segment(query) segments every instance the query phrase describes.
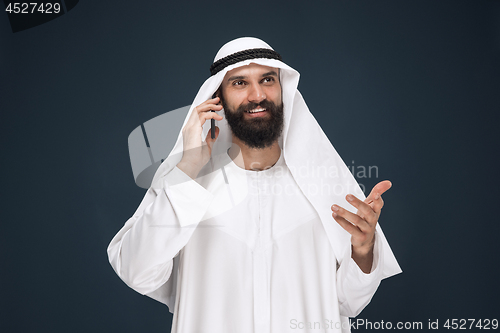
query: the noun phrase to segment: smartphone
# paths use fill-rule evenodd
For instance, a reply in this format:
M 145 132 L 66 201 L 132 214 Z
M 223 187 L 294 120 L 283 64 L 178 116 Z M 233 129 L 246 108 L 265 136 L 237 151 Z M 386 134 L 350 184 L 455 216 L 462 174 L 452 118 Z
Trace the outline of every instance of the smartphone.
M 211 119 L 211 138 L 214 139 L 215 137 L 215 119 Z M 212 96 L 212 98 L 215 98 L 216 97 L 216 93 L 215 92 Z M 211 112 L 216 112 L 213 110 L 211 110 Z

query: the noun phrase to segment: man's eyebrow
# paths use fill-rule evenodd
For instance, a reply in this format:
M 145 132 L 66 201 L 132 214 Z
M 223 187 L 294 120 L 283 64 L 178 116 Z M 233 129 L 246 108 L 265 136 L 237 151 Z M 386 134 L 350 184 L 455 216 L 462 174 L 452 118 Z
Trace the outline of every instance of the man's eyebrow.
M 226 80 L 229 81 L 238 80 L 242 80 L 248 78 L 245 76 L 234 76 L 230 77 Z
M 278 76 L 277 72 L 275 71 L 270 71 L 268 72 L 263 74 L 262 77 L 269 76 Z

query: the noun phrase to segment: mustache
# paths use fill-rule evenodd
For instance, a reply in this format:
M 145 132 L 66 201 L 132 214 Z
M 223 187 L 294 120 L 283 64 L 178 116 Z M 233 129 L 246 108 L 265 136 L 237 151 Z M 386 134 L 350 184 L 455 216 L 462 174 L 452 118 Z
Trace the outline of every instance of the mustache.
M 258 103 L 250 102 L 246 104 L 239 107 L 237 111 L 240 112 L 246 112 L 260 107 L 265 109 L 270 110 L 276 107 L 274 103 L 266 99 Z

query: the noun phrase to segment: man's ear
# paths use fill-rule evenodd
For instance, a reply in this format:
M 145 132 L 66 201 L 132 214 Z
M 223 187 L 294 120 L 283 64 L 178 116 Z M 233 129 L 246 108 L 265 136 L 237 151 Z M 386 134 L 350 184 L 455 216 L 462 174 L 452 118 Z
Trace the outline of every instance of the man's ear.
M 221 97 L 221 88 L 219 87 L 216 92 L 212 95 L 212 98 Z

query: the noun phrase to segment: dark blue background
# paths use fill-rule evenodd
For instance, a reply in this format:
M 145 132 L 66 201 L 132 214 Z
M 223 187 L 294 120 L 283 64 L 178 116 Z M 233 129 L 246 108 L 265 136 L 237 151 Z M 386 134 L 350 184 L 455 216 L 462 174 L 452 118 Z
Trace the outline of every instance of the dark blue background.
M 166 307 L 129 289 L 116 275 L 107 261 L 106 245 L 136 209 L 145 192 L 134 184 L 128 153 L 127 138 L 131 131 L 142 123 L 162 113 L 190 104 L 205 78 L 215 53 L 226 41 L 243 36 L 261 37 L 282 54 L 285 62 L 302 73 L 299 87 L 313 114 L 348 165 L 379 167 L 379 178 L 358 179 L 369 189 L 380 180 L 390 179 L 394 186 L 384 197 L 386 204 L 380 221 L 404 273 L 384 281 L 368 307 L 358 317 L 375 321 L 422 321 L 452 318 L 500 318 L 498 301 L 499 177 L 500 1 L 466 1 L 389 1 L 271 2 L 185 3 L 170 1 L 107 1 L 85 0 L 65 15 L 45 24 L 13 34 L 6 14 L 0 14 L 1 195 L 0 272 L 0 332 L 168 332 L 171 318 Z

